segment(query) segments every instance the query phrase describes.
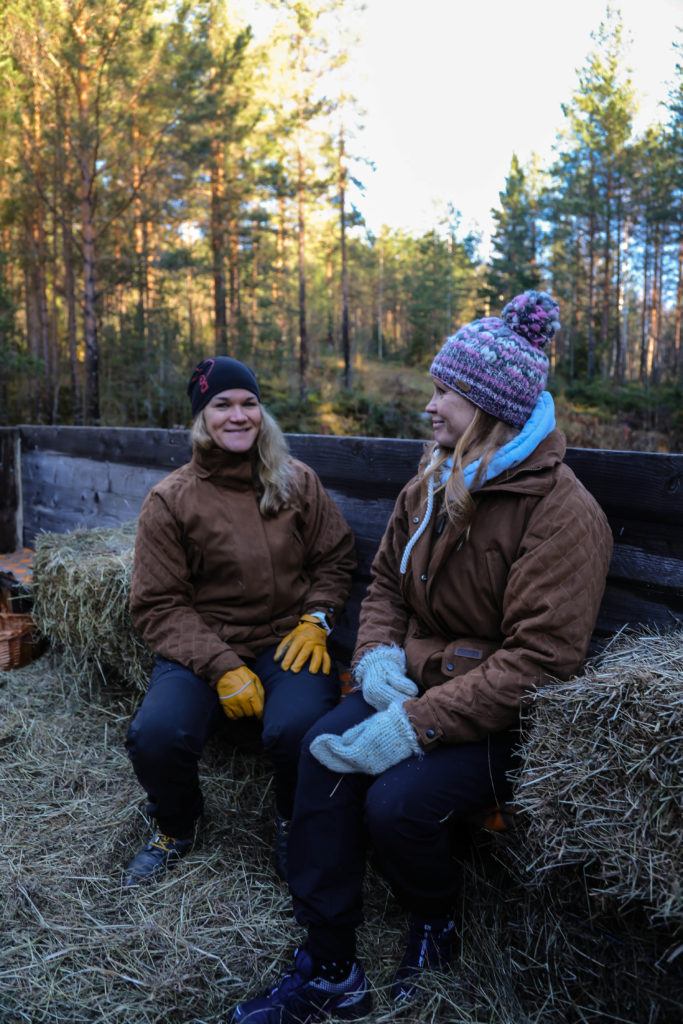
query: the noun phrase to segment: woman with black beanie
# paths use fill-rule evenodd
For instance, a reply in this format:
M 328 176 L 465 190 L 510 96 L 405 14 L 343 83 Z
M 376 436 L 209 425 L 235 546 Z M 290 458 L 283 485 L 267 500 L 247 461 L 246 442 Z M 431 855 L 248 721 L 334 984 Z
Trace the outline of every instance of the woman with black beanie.
M 251 369 L 235 359 L 220 356 L 203 360 L 192 373 L 187 388 L 192 410 L 193 459 L 152 488 L 141 509 L 136 540 L 130 603 L 132 621 L 156 657 L 147 693 L 129 728 L 125 743 L 136 774 L 148 797 L 147 812 L 157 825 L 151 838 L 125 868 L 124 886 L 135 886 L 158 878 L 192 848 L 204 806 L 198 775 L 198 761 L 208 737 L 224 720 L 260 722 L 262 745 L 273 766 L 276 816 L 275 863 L 279 875 L 285 878 L 287 834 L 293 806 L 300 742 L 308 728 L 339 701 L 340 684 L 325 643 L 346 602 L 355 565 L 354 540 L 350 529 L 313 470 L 290 456 L 282 432 L 261 402 L 259 384 Z

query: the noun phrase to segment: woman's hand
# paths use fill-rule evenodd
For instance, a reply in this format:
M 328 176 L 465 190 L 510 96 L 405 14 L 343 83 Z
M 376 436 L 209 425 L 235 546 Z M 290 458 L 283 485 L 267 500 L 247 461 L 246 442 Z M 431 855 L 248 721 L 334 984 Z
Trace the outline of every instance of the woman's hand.
M 340 735 L 322 733 L 311 742 L 310 751 L 317 760 L 330 770 L 346 774 L 355 772 L 373 775 L 378 775 L 399 762 L 422 751 L 403 705 L 395 702 L 384 711 L 375 714 L 350 728 Z
M 360 659 L 353 672 L 354 678 L 360 682 L 364 699 L 378 711 L 386 710 L 395 700 L 402 702 L 418 694 L 418 687 L 406 674 L 406 660 L 404 650 L 396 645 L 383 645 L 370 650 Z
M 309 672 L 316 673 L 322 669 L 323 674 L 329 674 L 331 667 L 331 662 L 326 646 L 327 632 L 319 619 L 311 615 L 303 615 L 298 624 L 279 644 L 274 657 L 276 662 L 282 660 L 282 669 L 298 673 L 310 657 Z
M 219 680 L 216 687 L 221 706 L 227 717 L 231 719 L 238 719 L 242 717 L 262 717 L 264 704 L 264 691 L 260 680 L 254 672 L 243 665 L 236 669 L 225 673 Z

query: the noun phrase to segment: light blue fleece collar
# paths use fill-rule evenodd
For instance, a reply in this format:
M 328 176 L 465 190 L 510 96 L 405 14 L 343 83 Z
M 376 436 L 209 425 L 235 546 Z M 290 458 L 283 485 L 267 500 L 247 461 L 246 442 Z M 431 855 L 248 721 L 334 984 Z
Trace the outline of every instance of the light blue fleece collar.
M 555 427 L 555 415 L 553 398 L 549 392 L 543 390 L 528 421 L 519 433 L 495 453 L 488 465 L 484 479 L 478 487 L 493 479 L 505 471 L 514 468 L 527 458 Z M 422 522 L 416 532 L 409 540 L 404 551 L 400 566 L 400 574 L 406 574 L 410 552 L 427 527 L 432 515 L 434 502 L 434 474 L 429 476 L 427 502 Z M 467 487 L 471 487 L 481 460 L 478 460 L 464 468 L 463 474 Z M 445 485 L 453 469 L 453 454 L 441 465 L 441 484 Z M 432 454 L 432 461 L 439 455 L 437 447 Z

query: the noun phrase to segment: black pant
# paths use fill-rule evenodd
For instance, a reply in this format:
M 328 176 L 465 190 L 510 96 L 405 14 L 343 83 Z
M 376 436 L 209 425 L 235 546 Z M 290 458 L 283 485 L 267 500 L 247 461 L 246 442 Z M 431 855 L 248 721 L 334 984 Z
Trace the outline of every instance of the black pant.
M 147 693 L 128 730 L 126 746 L 138 779 L 148 795 L 147 810 L 165 833 L 178 837 L 188 836 L 203 809 L 203 799 L 199 784 L 198 762 L 208 738 L 226 719 L 215 690 L 204 680 L 179 664 L 157 657 Z M 262 681 L 265 701 L 261 738 L 264 750 L 273 767 L 277 811 L 285 818 L 291 817 L 297 774 L 297 764 L 301 738 L 314 722 L 337 704 L 340 691 L 339 681 L 334 671 L 328 676 L 310 673 L 305 667 L 298 674 L 283 670 L 273 659 L 275 646 L 247 663 Z M 245 726 L 254 724 L 254 719 L 244 719 Z
M 399 902 L 410 912 L 426 917 L 442 917 L 452 911 L 458 889 L 460 871 L 454 855 L 454 838 L 465 843 L 469 828 L 466 819 L 472 813 L 508 799 L 512 790 L 506 775 L 516 762 L 513 750 L 520 736 L 516 730 L 493 734 L 480 742 L 440 746 L 421 757 L 411 756 L 380 775 L 338 774 L 322 766 L 308 751 L 312 738 L 323 733 L 339 734 L 375 712 L 356 691 L 315 724 L 303 739 L 296 798 L 288 848 L 288 876 L 297 921 L 309 927 L 309 946 L 316 956 L 333 959 L 354 954 L 356 928 L 362 920 L 362 888 L 366 856 L 370 845 Z

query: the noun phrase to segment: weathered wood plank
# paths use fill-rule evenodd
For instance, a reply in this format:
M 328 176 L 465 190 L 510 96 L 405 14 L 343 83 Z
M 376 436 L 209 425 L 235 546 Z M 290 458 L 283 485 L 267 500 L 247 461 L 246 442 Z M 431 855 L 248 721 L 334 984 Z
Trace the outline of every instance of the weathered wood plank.
M 597 635 L 608 636 L 626 625 L 631 627 L 648 625 L 665 629 L 675 626 L 683 626 L 683 591 L 680 586 L 675 590 L 664 594 L 634 585 L 622 586 L 609 579 L 601 605 L 595 629 Z
M 683 521 L 683 455 L 675 454 L 577 449 L 568 449 L 565 461 L 601 505 L 609 517 L 633 518 L 648 522 L 672 523 L 680 526 Z
M 350 495 L 366 498 L 371 495 L 376 498 L 395 497 L 404 485 L 416 472 L 424 447 L 424 442 L 415 440 L 342 437 L 318 435 L 287 435 L 288 444 L 293 455 L 314 468 L 326 486 L 335 487 Z
M 612 580 L 636 580 L 645 585 L 649 585 L 662 591 L 682 589 L 683 552 L 679 551 L 677 557 L 667 557 L 646 550 L 616 543 L 614 549 L 609 575 Z
M 20 429 L 23 453 L 35 450 L 47 451 L 95 460 L 149 467 L 165 468 L 169 471 L 187 462 L 192 454 L 187 430 L 164 430 L 158 429 L 65 427 L 22 425 Z
M 0 553 L 11 552 L 21 547 L 23 530 L 22 514 L 20 457 L 20 441 L 18 428 L 0 428 Z
M 23 454 L 22 460 L 25 518 L 24 543 L 30 546 L 38 532 L 67 532 L 75 529 L 111 526 L 136 518 L 145 497 L 151 486 L 168 473 L 167 469 L 125 465 L 33 450 Z

